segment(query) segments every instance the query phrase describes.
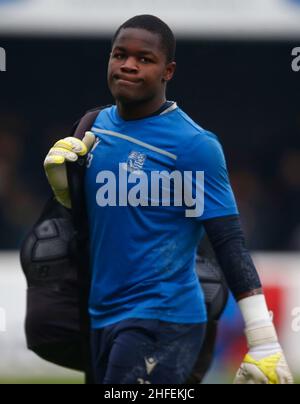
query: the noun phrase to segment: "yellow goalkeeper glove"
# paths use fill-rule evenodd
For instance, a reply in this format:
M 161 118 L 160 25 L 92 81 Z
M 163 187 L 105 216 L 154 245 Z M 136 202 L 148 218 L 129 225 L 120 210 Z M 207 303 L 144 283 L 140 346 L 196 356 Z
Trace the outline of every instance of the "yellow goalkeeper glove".
M 50 150 L 44 162 L 44 167 L 48 181 L 58 202 L 67 208 L 71 209 L 71 202 L 68 184 L 66 166 L 66 162 L 76 162 L 79 156 L 81 157 L 86 155 L 92 148 L 95 142 L 95 135 L 91 132 L 86 132 L 82 141 L 74 137 L 68 137 L 57 142 Z
M 250 351 L 246 356 L 238 372 L 235 380 L 235 384 L 293 384 L 293 378 L 281 348 L 277 340 L 276 334 L 273 324 L 268 325 L 258 325 L 250 330 L 245 331 L 248 337 L 248 341 L 252 339 L 252 345 L 250 345 Z M 263 343 L 268 340 L 275 342 Z
M 246 328 L 245 332 L 247 339 L 249 348 L 249 352 L 245 357 L 243 362 L 235 378 L 234 384 L 293 384 L 293 378 L 278 340 L 277 334 L 273 323 L 272 318 L 268 312 L 266 303 L 263 295 L 251 297 L 241 301 L 239 304 L 246 323 Z

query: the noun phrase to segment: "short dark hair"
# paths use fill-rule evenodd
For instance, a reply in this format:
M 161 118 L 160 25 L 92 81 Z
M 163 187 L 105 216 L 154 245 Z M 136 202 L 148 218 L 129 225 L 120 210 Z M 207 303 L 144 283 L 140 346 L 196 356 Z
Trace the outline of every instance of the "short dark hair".
M 131 28 L 136 28 L 143 29 L 148 31 L 159 35 L 161 39 L 161 43 L 162 47 L 165 52 L 167 60 L 167 64 L 175 60 L 176 47 L 176 40 L 174 35 L 172 31 L 168 25 L 156 16 L 150 15 L 139 15 L 130 19 L 121 25 L 116 32 L 112 40 L 112 46 L 113 46 L 119 34 L 122 29 Z

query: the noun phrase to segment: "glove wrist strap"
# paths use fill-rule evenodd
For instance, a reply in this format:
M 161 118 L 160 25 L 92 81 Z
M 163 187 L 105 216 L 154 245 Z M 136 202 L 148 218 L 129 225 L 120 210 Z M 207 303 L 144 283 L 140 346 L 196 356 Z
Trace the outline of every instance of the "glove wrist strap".
M 257 324 L 257 326 L 253 325 L 253 326 L 246 329 L 245 332 L 248 343 L 249 349 L 254 348 L 258 346 L 270 344 L 279 342 L 278 341 L 278 339 L 276 331 L 274 325 L 271 323 L 263 325 L 264 324 Z

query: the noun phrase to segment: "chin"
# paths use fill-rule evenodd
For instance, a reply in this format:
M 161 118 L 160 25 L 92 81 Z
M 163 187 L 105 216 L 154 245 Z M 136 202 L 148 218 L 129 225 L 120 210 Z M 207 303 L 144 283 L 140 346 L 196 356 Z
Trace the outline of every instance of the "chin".
M 115 100 L 122 103 L 123 104 L 134 104 L 138 103 L 142 101 L 141 98 L 136 95 L 128 93 L 121 91 L 120 92 L 116 92 L 113 96 Z

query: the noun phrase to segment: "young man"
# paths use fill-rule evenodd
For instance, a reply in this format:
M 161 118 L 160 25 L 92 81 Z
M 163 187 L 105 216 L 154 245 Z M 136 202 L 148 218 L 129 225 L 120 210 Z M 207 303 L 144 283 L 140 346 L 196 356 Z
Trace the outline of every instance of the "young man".
M 237 375 L 236 383 L 292 383 L 292 378 L 277 338 L 276 332 L 269 314 L 257 272 L 246 248 L 239 220 L 239 214 L 229 180 L 222 148 L 216 136 L 197 125 L 173 102 L 166 101 L 166 89 L 176 70 L 174 34 L 166 24 L 154 16 L 145 15 L 132 18 L 119 28 L 113 39 L 108 71 L 108 84 L 117 105 L 100 110 L 91 131 L 82 140 L 67 138 L 56 143 L 45 160 L 46 173 L 58 201 L 66 207 L 71 208 L 66 172 L 65 161 L 73 162 L 90 152 L 85 179 L 85 189 L 89 222 L 92 281 L 90 297 L 90 313 L 92 325 L 92 349 L 94 376 L 98 383 L 110 384 L 139 383 L 179 384 L 185 382 L 193 369 L 205 336 L 207 316 L 202 291 L 195 272 L 196 249 L 206 230 L 230 288 L 239 303 L 246 325 L 246 333 L 250 350 Z M 177 176 L 185 181 L 179 191 L 175 187 Z M 166 177 L 174 179 L 173 183 L 163 182 Z M 160 172 L 160 181 L 154 176 Z

